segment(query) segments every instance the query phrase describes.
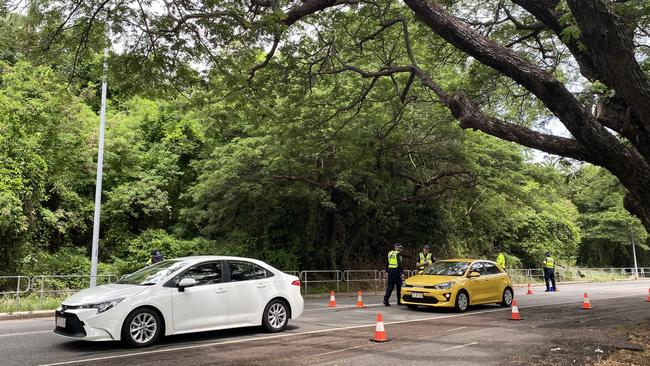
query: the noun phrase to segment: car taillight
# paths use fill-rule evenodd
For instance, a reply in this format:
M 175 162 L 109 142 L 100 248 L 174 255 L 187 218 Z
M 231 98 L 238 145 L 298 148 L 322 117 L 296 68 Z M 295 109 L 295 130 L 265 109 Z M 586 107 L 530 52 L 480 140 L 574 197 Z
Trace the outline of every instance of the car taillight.
M 301 286 L 301 284 L 300 280 L 295 280 L 290 284 L 297 286 Z

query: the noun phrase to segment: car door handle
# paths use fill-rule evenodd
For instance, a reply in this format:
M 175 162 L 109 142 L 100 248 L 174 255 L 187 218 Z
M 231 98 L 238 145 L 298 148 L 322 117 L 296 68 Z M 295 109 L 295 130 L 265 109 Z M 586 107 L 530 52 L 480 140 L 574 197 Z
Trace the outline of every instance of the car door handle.
M 220 294 L 225 293 L 228 291 L 225 289 L 218 289 L 214 291 L 216 292 L 214 293 Z
M 260 288 L 265 288 L 268 286 L 265 284 L 259 284 L 255 287 Z

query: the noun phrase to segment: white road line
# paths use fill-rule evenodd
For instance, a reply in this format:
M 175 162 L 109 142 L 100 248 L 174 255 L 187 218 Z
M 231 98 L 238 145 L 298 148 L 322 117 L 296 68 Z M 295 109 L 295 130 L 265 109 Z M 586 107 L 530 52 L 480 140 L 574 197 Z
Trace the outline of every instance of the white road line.
M 52 330 L 49 330 L 45 331 L 40 331 L 28 332 L 14 333 L 4 334 L 0 334 L 0 337 L 9 337 L 25 335 L 37 334 L 52 333 Z
M 333 354 L 346 351 L 363 347 L 368 345 L 357 345 L 359 346 L 349 347 L 345 348 L 328 352 L 324 353 L 316 354 L 317 355 L 312 355 L 309 357 L 319 357 Z
M 324 311 L 335 311 L 338 309 L 357 309 L 356 305 L 345 305 L 347 306 L 327 307 L 303 310 L 303 312 Z M 367 304 L 366 303 L 365 308 L 382 306 L 384 304 L 378 303 L 380 304 Z M 361 309 L 365 309 L 363 308 L 358 308 Z
M 473 345 L 480 343 L 478 342 L 473 342 L 466 344 L 452 347 L 444 349 L 442 349 L 443 352 L 451 350 L 456 349 Z
M 453 328 L 448 330 L 444 330 L 448 332 L 460 330 L 467 328 L 466 326 L 462 326 L 464 327 Z
M 286 333 L 277 335 L 258 337 L 227 341 L 214 342 L 196 345 L 186 346 L 139 352 L 92 358 L 39 365 L 40 366 L 54 366 L 106 360 L 170 352 L 210 347 L 212 346 L 243 343 L 271 339 L 276 339 L 297 336 L 326 333 L 338 331 L 364 328 L 375 327 L 376 324 L 372 324 L 351 326 L 309 331 L 292 333 Z M 385 322 L 384 325 L 402 324 L 449 318 L 469 316 L 495 312 L 510 310 L 510 308 L 500 308 L 495 309 L 438 316 L 391 322 Z M 582 303 L 584 300 L 571 301 L 524 306 L 519 306 L 520 309 L 571 304 L 576 303 Z M 628 294 L 620 296 L 610 297 L 605 300 L 627 297 L 635 297 Z

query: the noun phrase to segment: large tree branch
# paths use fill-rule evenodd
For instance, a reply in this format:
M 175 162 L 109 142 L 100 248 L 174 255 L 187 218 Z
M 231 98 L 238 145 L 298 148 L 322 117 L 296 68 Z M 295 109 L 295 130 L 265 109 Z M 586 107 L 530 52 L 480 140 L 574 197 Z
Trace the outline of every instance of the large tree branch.
M 462 92 L 456 92 L 449 100 L 448 105 L 453 115 L 459 120 L 461 128 L 478 130 L 503 140 L 509 141 L 552 154 L 563 156 L 585 161 L 593 161 L 593 155 L 578 141 L 574 139 L 545 134 L 530 129 L 523 126 L 508 123 L 493 117 L 488 116 L 483 113 L 475 102 L 471 100 Z
M 581 40 L 592 55 L 601 80 L 623 97 L 636 112 L 643 128 L 650 132 L 650 81 L 646 76 L 636 59 L 634 52 L 634 28 L 628 21 L 614 13 L 611 3 L 601 0 L 568 0 L 569 6 L 581 30 Z
M 432 0 L 404 0 L 407 4 L 427 26 L 457 48 L 472 56 L 483 64 L 491 67 L 513 80 L 537 96 L 544 105 L 558 117 L 576 139 L 592 152 L 592 162 L 607 168 L 616 175 L 624 175 L 620 162 L 622 156 L 631 163 L 627 168 L 633 167 L 641 174 L 646 174 L 650 168 L 645 160 L 636 151 L 625 146 L 612 134 L 604 128 L 561 82 L 545 71 L 509 49 L 500 45 L 477 32 Z
M 415 66 L 396 66 L 384 68 L 376 72 L 365 71 L 357 67 L 346 65 L 335 72 L 353 71 L 365 78 L 387 76 L 398 73 L 411 72 L 419 78 L 423 85 L 433 91 L 459 121 L 461 128 L 478 130 L 498 138 L 552 154 L 598 163 L 584 145 L 575 139 L 560 137 L 541 133 L 522 126 L 506 122 L 487 115 L 481 110 L 477 103 L 471 100 L 461 91 L 450 96 L 422 70 Z
M 573 55 L 577 62 L 580 68 L 581 74 L 590 80 L 596 80 L 598 76 L 594 66 L 594 62 L 591 55 L 581 46 L 579 40 L 573 37 L 568 37 L 562 34 L 567 27 L 561 23 L 560 18 L 563 14 L 556 10 L 560 0 L 512 0 L 512 2 L 518 5 L 527 11 L 544 24 L 557 35 L 560 40 L 564 43 Z

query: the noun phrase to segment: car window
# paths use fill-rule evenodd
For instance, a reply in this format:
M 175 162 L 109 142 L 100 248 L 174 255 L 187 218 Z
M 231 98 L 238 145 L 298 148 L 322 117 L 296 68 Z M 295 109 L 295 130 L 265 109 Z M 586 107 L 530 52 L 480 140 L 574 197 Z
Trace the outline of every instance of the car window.
M 486 275 L 485 268 L 482 262 L 477 262 L 473 264 L 469 272 L 469 273 L 473 272 L 477 272 L 481 274 L 482 275 Z
M 154 285 L 163 280 L 187 265 L 187 262 L 174 260 L 166 260 L 144 268 L 138 271 L 123 277 L 115 283 L 122 284 L 126 284 L 147 286 Z
M 196 280 L 196 286 L 214 284 L 222 282 L 222 266 L 221 262 L 212 262 L 200 264 L 191 268 L 184 273 L 180 277 L 181 279 L 190 278 Z
M 500 274 L 501 272 L 498 268 L 495 263 L 485 262 L 484 261 L 484 265 L 485 271 L 487 275 Z
M 259 266 L 249 262 L 233 262 L 228 263 L 230 275 L 230 281 L 235 282 L 262 279 L 273 276 L 271 272 Z
M 425 270 L 422 274 L 427 275 L 453 276 L 462 276 L 467 270 L 469 266 L 469 262 L 443 261 L 439 261 L 441 262 L 436 262 Z

